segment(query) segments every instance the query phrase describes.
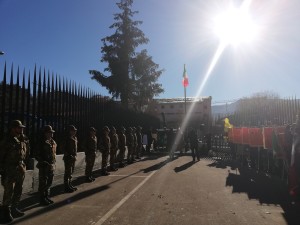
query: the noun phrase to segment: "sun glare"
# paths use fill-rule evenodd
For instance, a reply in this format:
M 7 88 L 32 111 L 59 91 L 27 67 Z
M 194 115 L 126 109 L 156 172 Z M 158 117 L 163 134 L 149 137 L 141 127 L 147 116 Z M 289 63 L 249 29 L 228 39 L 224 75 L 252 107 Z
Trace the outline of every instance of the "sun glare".
M 237 8 L 231 7 L 229 10 L 221 14 L 215 18 L 214 25 L 214 31 L 219 38 L 222 43 L 233 45 L 237 45 L 243 42 L 250 42 L 254 40 L 257 36 L 258 30 L 257 26 L 251 18 L 246 7 Z

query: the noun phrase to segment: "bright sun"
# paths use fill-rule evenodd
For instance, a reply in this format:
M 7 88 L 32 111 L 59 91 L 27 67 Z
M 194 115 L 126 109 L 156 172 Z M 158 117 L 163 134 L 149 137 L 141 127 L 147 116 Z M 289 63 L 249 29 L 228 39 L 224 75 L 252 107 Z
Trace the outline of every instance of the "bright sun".
M 248 12 L 245 7 L 237 8 L 231 7 L 229 10 L 221 14 L 215 18 L 214 25 L 214 31 L 217 35 L 222 43 L 226 45 L 230 44 L 231 45 L 237 45 L 243 42 L 249 42 L 253 41 L 256 37 L 258 32 L 258 27 L 251 18 Z

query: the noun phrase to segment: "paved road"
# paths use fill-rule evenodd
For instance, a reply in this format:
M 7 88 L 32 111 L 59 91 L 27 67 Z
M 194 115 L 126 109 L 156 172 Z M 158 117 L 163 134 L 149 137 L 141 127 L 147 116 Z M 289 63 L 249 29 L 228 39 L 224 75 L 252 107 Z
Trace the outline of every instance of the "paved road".
M 16 220 L 11 224 L 46 225 L 93 225 L 109 224 L 128 225 L 172 225 L 176 224 L 185 225 L 238 225 L 250 224 L 255 225 L 271 225 L 300 224 L 299 209 L 288 202 L 284 186 L 279 181 L 245 170 L 238 170 L 208 159 L 202 159 L 198 162 L 192 162 L 190 156 L 181 156 L 170 162 L 166 156 L 160 157 L 147 158 L 119 170 L 106 177 L 99 176 L 94 183 L 84 183 L 83 178 L 77 178 L 76 183 L 79 191 L 69 194 L 62 193 L 63 187 L 55 187 L 53 191 L 55 204 L 47 207 L 43 207 L 34 203 L 36 195 L 24 200 L 22 204 L 26 212 L 25 216 Z

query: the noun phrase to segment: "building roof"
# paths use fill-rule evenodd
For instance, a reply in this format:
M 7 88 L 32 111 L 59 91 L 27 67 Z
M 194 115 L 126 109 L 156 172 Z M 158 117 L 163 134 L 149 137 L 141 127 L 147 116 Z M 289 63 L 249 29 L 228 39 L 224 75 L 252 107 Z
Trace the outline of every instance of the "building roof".
M 177 98 L 169 98 L 157 99 L 153 99 L 156 101 L 161 104 L 162 103 L 180 103 L 185 102 L 185 98 L 183 97 L 179 97 Z M 188 97 L 186 98 L 186 102 L 202 102 L 202 101 L 211 99 L 211 96 L 208 96 L 204 97 Z

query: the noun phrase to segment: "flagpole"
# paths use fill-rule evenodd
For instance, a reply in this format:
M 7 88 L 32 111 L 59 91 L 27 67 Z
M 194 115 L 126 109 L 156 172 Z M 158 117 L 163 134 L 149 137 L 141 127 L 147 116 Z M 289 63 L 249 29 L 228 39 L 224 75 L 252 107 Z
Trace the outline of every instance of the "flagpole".
M 183 79 L 182 84 L 183 82 L 184 90 L 184 108 L 185 106 L 184 116 L 186 116 L 186 88 L 188 85 L 188 79 L 186 71 L 185 64 L 184 64 Z

